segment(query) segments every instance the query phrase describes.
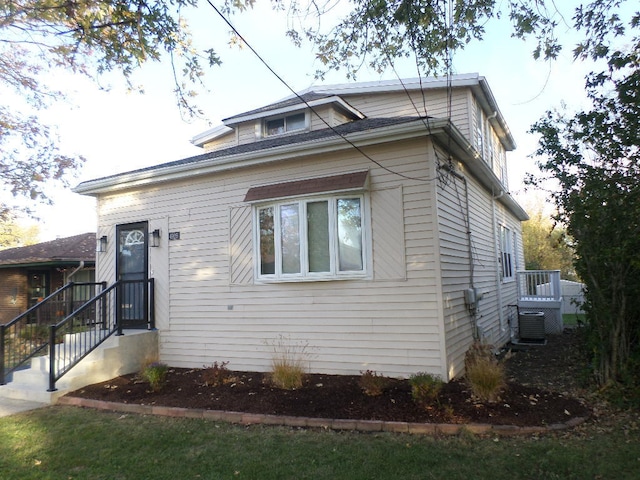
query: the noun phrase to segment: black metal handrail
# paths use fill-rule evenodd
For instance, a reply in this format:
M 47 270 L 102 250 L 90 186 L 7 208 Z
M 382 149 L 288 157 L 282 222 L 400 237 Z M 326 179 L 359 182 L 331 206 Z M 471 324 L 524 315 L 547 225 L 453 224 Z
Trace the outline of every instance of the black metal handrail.
M 72 282 L 57 290 L 8 323 L 0 326 L 0 385 L 6 384 L 7 376 L 35 356 L 42 353 L 49 344 L 48 326 L 59 321 L 78 308 L 88 300 L 96 296 L 98 289 L 105 290 L 106 282 L 97 283 L 93 282 L 76 283 Z
M 131 319 L 131 310 L 141 315 L 139 326 L 143 325 L 148 329 L 155 329 L 154 290 L 154 279 L 146 280 L 119 280 L 73 312 L 61 321 L 49 327 L 49 391 L 56 391 L 55 384 L 60 378 L 113 334 L 122 335 L 125 322 Z

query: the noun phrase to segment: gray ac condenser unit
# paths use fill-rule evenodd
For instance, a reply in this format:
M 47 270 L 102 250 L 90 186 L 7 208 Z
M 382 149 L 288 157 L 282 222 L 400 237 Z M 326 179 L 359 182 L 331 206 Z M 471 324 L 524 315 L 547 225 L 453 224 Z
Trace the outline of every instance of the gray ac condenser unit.
M 543 312 L 519 312 L 519 337 L 521 341 L 545 341 L 545 316 Z

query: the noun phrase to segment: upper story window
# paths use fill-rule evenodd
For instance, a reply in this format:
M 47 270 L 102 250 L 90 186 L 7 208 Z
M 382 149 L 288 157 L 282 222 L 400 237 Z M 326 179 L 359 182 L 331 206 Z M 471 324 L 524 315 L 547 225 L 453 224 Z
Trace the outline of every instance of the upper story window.
M 268 119 L 264 121 L 264 132 L 265 136 L 270 136 L 279 135 L 295 131 L 304 130 L 306 127 L 306 116 L 304 112 L 275 118 Z
M 262 280 L 319 280 L 364 277 L 367 273 L 366 251 L 365 244 L 366 234 L 363 195 L 341 195 L 283 201 L 255 207 L 254 223 L 257 234 L 256 243 L 256 259 L 257 277 Z
M 484 155 L 485 141 L 484 115 L 481 107 L 479 103 L 476 103 L 475 116 L 475 126 L 474 143 L 476 150 L 479 154 Z

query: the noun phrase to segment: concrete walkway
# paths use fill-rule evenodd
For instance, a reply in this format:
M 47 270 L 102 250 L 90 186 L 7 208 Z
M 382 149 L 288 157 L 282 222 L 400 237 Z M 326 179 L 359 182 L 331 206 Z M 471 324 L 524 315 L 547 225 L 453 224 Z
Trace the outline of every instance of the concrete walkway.
M 22 400 L 18 400 L 3 398 L 0 397 L 0 417 L 4 417 L 12 415 L 18 413 L 45 407 L 50 405 L 45 403 Z

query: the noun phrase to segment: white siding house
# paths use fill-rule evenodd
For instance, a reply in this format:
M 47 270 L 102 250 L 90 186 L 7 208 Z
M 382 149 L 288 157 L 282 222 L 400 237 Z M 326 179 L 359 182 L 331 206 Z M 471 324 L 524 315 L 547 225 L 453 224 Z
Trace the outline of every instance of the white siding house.
M 98 237 L 108 236 L 107 249 L 97 257 L 97 279 L 110 282 L 137 275 L 155 278 L 155 310 L 161 360 L 174 367 L 199 367 L 226 360 L 232 370 L 269 370 L 273 342 L 283 335 L 289 342 L 310 346 L 309 369 L 314 372 L 353 374 L 369 369 L 391 376 L 406 376 L 422 370 L 448 380 L 463 373 L 464 354 L 475 337 L 498 346 L 509 340 L 508 306 L 517 303 L 515 271 L 523 262 L 520 222 L 528 216 L 509 194 L 506 185 L 506 152 L 516 146 L 484 77 L 466 74 L 447 80 L 377 82 L 317 87 L 282 101 L 226 119 L 224 124 L 193 139 L 204 151 L 203 155 L 82 183 L 74 191 L 98 198 Z M 145 252 L 133 268 L 135 252 Z M 134 241 L 142 243 L 143 249 L 132 249 Z

